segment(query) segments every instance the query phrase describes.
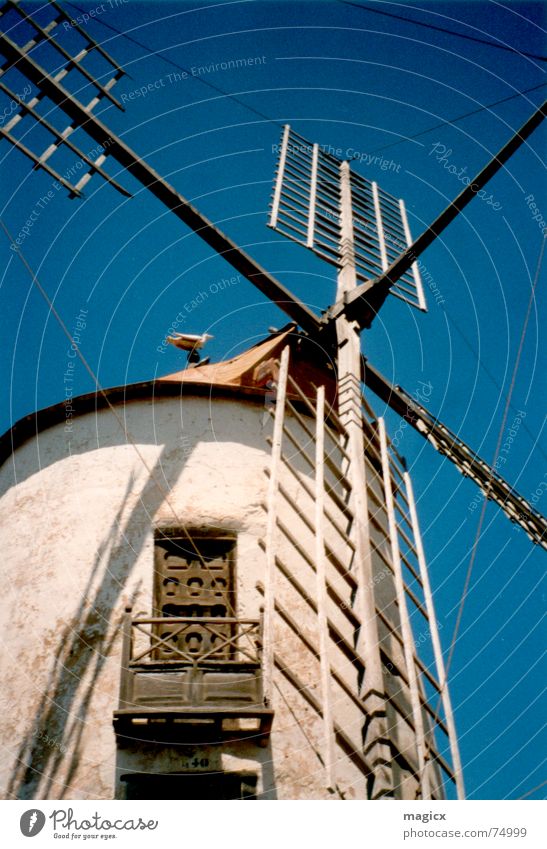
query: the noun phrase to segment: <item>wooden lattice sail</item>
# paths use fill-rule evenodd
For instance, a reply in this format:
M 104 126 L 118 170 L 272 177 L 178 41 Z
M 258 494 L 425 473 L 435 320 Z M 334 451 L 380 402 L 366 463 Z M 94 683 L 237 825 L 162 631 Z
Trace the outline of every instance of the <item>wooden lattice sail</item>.
M 320 753 L 326 788 L 344 797 L 352 786 L 366 796 L 433 799 L 447 796 L 445 783 L 455 783 L 458 796 L 463 797 L 463 782 L 434 609 L 410 479 L 394 450 L 389 448 L 385 425 L 364 401 L 363 453 L 366 459 L 368 515 L 362 515 L 348 476 L 349 453 L 347 433 L 332 405 L 332 386 L 319 386 L 312 398 L 290 374 L 288 347 L 281 357 L 275 404 L 273 408 L 272 466 L 265 471 L 269 478 L 268 531 L 263 543 L 267 556 L 267 576 L 260 588 L 265 597 L 265 675 L 270 700 L 279 700 L 275 687 L 282 691 Z M 365 613 L 362 595 L 372 588 L 378 637 L 376 646 L 360 645 Z M 367 524 L 372 566 L 372 587 L 363 587 L 364 571 L 357 555 L 357 536 Z M 370 694 L 369 664 L 375 652 L 382 671 L 382 693 Z M 371 696 L 380 695 L 384 710 L 371 717 Z M 375 740 L 370 732 L 375 717 L 387 739 Z M 385 748 L 383 761 L 376 760 L 380 741 Z

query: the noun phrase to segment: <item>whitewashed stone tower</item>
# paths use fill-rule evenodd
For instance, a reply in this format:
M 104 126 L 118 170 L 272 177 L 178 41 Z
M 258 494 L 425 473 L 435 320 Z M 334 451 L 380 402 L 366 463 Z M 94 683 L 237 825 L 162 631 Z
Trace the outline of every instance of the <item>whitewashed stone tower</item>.
M 422 634 L 436 634 L 410 482 L 396 455 L 388 451 L 385 427 L 365 411 L 368 517 L 382 682 L 376 699 L 381 715 L 372 718 L 366 701 L 368 644 L 363 643 L 362 579 L 353 539 L 359 530 L 346 470 L 347 434 L 333 408 L 336 393 L 332 370 L 290 326 L 231 361 L 194 368 L 154 381 L 73 399 L 74 416 L 68 425 L 63 403 L 23 419 L 3 438 L 0 511 L 4 593 L 0 601 L 5 624 L 0 688 L 4 721 L 2 784 L 6 798 L 200 798 L 295 799 L 440 798 L 457 772 L 457 747 L 442 714 L 436 718 L 429 696 L 441 688 L 415 651 Z M 386 737 L 370 742 L 366 729 L 377 719 Z

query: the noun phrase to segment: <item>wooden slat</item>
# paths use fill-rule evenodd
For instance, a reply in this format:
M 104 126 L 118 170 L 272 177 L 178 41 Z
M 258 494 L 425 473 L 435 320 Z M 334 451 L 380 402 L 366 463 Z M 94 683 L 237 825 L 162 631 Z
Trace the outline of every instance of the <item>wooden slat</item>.
M 44 40 L 44 36 L 40 33 L 21 47 L 22 52 L 27 53 Z M 44 33 L 49 34 L 57 26 L 62 22 L 64 16 L 60 16 L 49 22 L 43 29 Z M 1 72 L 5 72 L 11 65 L 8 63 L 0 68 Z M 13 11 L 13 5 L 11 0 L 7 1 L 6 6 Z
M 409 475 L 405 472 L 405 482 L 408 495 L 413 526 L 413 530 L 418 552 L 418 559 L 424 590 L 424 596 L 430 619 L 430 630 L 442 702 L 446 719 L 452 760 L 454 768 L 458 799 L 465 799 L 465 793 L 461 763 L 455 725 L 452 710 L 451 701 L 447 685 L 446 674 L 438 630 L 432 594 L 415 504 L 412 483 Z
M 276 600 L 275 607 L 277 613 L 281 617 L 312 655 L 319 661 L 319 652 L 312 642 L 307 638 L 298 624 L 278 600 Z M 354 690 L 337 671 L 335 667 L 331 667 L 331 674 L 333 679 L 340 687 L 345 694 L 362 713 L 366 717 L 367 713 L 366 708 L 362 701 L 358 698 Z M 261 582 L 257 582 L 257 589 L 263 593 L 263 586 Z
M 317 177 L 318 153 L 319 149 L 317 144 L 314 144 L 312 152 L 311 171 L 310 188 L 308 214 L 307 229 L 307 239 L 306 241 L 307 247 L 312 248 L 314 243 L 314 236 L 316 212 Z
M 419 656 L 416 653 L 415 658 L 416 666 L 436 691 L 440 695 L 440 687 L 439 683 L 425 665 Z M 403 648 L 403 641 L 400 635 L 399 635 L 393 622 L 389 620 L 381 609 L 377 606 L 376 611 L 378 615 L 390 632 L 390 636 L 394 637 Z M 440 718 L 438 722 L 442 728 L 443 732 L 448 735 L 448 730 Z M 433 718 L 435 715 L 433 709 L 429 706 L 429 712 Z M 395 599 L 395 604 L 398 609 L 398 604 Z
M 13 136 L 8 132 L 4 128 L 0 127 L 0 134 L 10 142 L 15 148 L 19 150 L 33 162 L 36 167 L 42 168 L 55 180 L 65 187 L 68 191 L 80 196 L 80 193 L 76 191 L 75 187 L 67 181 L 56 171 L 46 164 L 42 164 L 36 155 L 20 141 Z
M 431 758 L 436 761 L 443 770 L 449 779 L 455 783 L 455 774 L 453 770 L 446 760 L 441 755 L 436 747 L 433 743 L 428 743 L 428 756 L 429 761 Z M 386 697 L 389 702 L 401 717 L 408 725 L 411 730 L 415 733 L 415 728 L 411 717 L 408 716 L 401 705 L 397 701 L 395 696 L 392 694 Z M 419 776 L 411 766 L 406 757 L 405 760 L 409 769 L 417 780 L 419 780 Z M 393 747 L 398 750 L 395 742 L 392 742 Z
M 340 575 L 348 584 L 352 589 L 356 589 L 357 583 L 355 577 L 348 570 L 335 554 L 331 548 L 327 546 L 326 549 L 327 556 L 329 560 Z M 291 532 L 285 523 L 278 518 L 277 521 L 278 526 L 288 540 L 309 564 L 313 567 L 313 560 L 310 555 Z
M 300 414 L 291 400 L 287 400 L 287 406 L 297 419 L 305 431 L 309 434 L 311 438 L 314 438 L 314 434 L 305 420 Z M 339 451 L 344 459 L 349 460 L 349 455 L 345 449 L 339 444 L 339 436 L 337 436 L 326 428 L 325 429 L 325 434 L 332 441 L 336 451 Z
M 351 485 L 345 476 L 341 468 L 327 455 L 324 458 L 324 463 L 336 477 L 337 481 L 347 492 L 351 492 Z M 284 432 L 292 443 L 302 456 L 304 456 L 313 469 L 314 466 L 313 461 L 301 446 L 296 436 L 292 434 L 286 420 L 285 419 Z
M 284 435 L 286 436 L 298 452 L 300 456 L 304 459 L 311 469 L 313 470 L 314 466 L 314 461 L 300 444 L 295 436 L 291 432 L 289 428 L 284 425 L 283 430 Z M 342 476 L 339 482 L 340 482 L 346 491 L 350 491 L 351 485 Z M 334 490 L 330 484 L 326 484 L 329 494 Z M 341 471 L 334 467 L 333 472 L 342 475 Z
M 337 508 L 351 521 L 355 518 L 350 507 L 330 485 L 326 484 L 326 489 Z M 286 456 L 283 459 L 284 465 L 297 477 L 299 477 L 296 469 L 292 465 Z M 271 446 L 272 442 L 271 437 L 267 437 L 266 440 Z
M 325 506 L 324 514 L 333 528 L 340 536 L 353 553 L 355 550 L 355 545 L 349 537 L 349 528 L 345 529 L 341 528 L 329 509 Z M 305 478 L 299 476 L 297 471 L 287 460 L 287 458 L 283 457 L 283 463 L 285 468 L 290 471 L 294 478 L 312 500 L 314 499 L 314 495 L 312 487 Z M 284 493 L 288 491 L 280 484 L 280 491 Z M 265 471 L 266 476 L 269 476 L 269 471 L 266 467 Z M 348 519 L 348 526 L 352 519 Z
M 289 374 L 288 379 L 291 386 L 302 401 L 309 409 L 313 416 L 315 417 L 315 409 L 311 401 L 303 392 L 291 375 Z M 329 409 L 328 419 L 333 421 L 335 423 L 337 430 L 340 435 L 346 436 L 345 430 L 338 416 L 333 409 Z M 336 434 L 336 431 L 331 428 L 328 423 L 326 425 L 327 429 L 330 430 L 331 434 Z M 317 386 L 312 386 L 316 390 Z
M 316 576 L 317 616 L 319 636 L 319 644 L 321 687 L 323 708 L 323 722 L 325 779 L 326 787 L 331 791 L 335 789 L 334 766 L 334 747 L 332 701 L 330 678 L 329 637 L 327 611 L 327 591 L 325 543 L 323 527 L 324 517 L 324 418 L 325 396 L 324 387 L 319 387 L 317 391 L 316 411 L 315 492 L 315 554 Z M 317 146 L 315 146 L 315 169 L 317 165 Z
M 345 637 L 336 625 L 329 618 L 328 622 L 329 634 L 335 645 L 356 668 L 359 672 L 364 672 L 365 668 L 365 662 L 363 658 L 359 653 Z M 317 604 L 309 595 L 306 589 L 298 580 L 282 561 L 279 558 L 278 566 L 284 575 L 301 597 L 317 616 Z
M 345 752 L 348 758 L 366 775 L 370 776 L 373 774 L 372 769 L 358 744 L 354 743 L 344 730 L 336 723 L 334 723 L 334 731 L 337 743 Z M 320 704 L 313 694 L 302 683 L 296 675 L 282 660 L 276 652 L 275 657 L 275 664 L 282 674 L 305 700 L 316 712 L 320 716 L 322 716 L 322 709 Z
M 87 55 L 93 47 L 93 42 L 86 48 L 84 48 L 74 57 L 65 50 L 58 40 L 52 38 L 46 30 L 17 4 L 13 3 L 13 7 L 24 20 L 28 23 L 55 49 L 64 57 L 68 64 L 68 70 L 71 66 L 77 68 L 79 72 L 120 110 L 125 111 L 121 103 L 117 101 L 81 63 L 82 59 Z
M 397 595 L 403 640 L 403 648 L 409 683 L 409 689 L 413 720 L 415 728 L 416 744 L 419 765 L 421 794 L 423 799 L 430 799 L 429 779 L 426 767 L 426 739 L 420 700 L 420 694 L 416 672 L 413 647 L 414 643 L 405 596 L 405 588 L 400 560 L 397 527 L 393 505 L 393 496 L 391 486 L 391 477 L 384 420 L 380 417 L 378 421 L 384 481 L 384 487 L 394 570 L 396 591 Z
M 433 709 L 424 694 L 420 693 L 420 698 L 423 709 L 428 713 L 434 724 L 448 737 L 449 733 L 448 727 Z M 383 613 L 378 607 L 376 613 L 390 631 L 389 636 L 393 637 L 403 646 L 402 639 L 395 629 L 394 625 Z M 408 686 L 408 679 L 404 671 L 398 665 L 390 654 L 382 640 L 381 651 L 394 668 L 397 669 L 398 673 Z M 416 659 L 416 665 L 425 673 L 427 671 L 417 656 Z M 436 687 L 438 691 L 438 683 Z
M 381 258 L 381 264 L 382 270 L 386 270 L 388 266 L 386 251 L 385 237 L 378 191 L 378 187 L 376 182 L 372 182 L 372 191 L 378 236 Z
M 282 140 L 282 144 L 279 162 L 276 182 L 269 225 L 271 227 L 275 227 L 278 219 L 279 209 L 282 187 L 284 176 L 287 153 L 288 142 L 290 130 L 290 125 L 284 125 Z
M 94 162 L 69 140 L 68 136 L 74 131 L 74 127 L 69 126 L 61 133 L 45 118 L 40 115 L 33 107 L 30 102 L 26 103 L 14 92 L 0 82 L 0 90 L 4 92 L 18 104 L 23 112 L 28 114 L 32 117 L 57 139 L 58 143 L 53 143 L 42 155 L 36 158 L 36 163 L 39 167 L 43 168 L 47 160 L 62 144 L 76 154 L 78 158 L 90 165 L 94 173 L 96 172 L 120 192 L 126 196 L 131 196 L 128 192 L 114 180 L 100 166 L 101 156 Z M 80 195 L 81 181 L 73 187 L 73 193 Z M 103 160 L 107 157 L 102 155 Z
M 273 678 L 275 637 L 274 630 L 275 574 L 275 539 L 277 524 L 277 503 L 283 432 L 283 427 L 289 358 L 289 346 L 287 345 L 282 352 L 277 389 L 271 465 L 271 475 L 269 481 L 267 500 L 266 559 L 266 587 L 264 621 L 264 691 L 267 705 L 271 706 L 273 695 Z
M 120 74 L 125 75 L 125 71 L 123 69 L 116 61 L 102 46 L 102 45 L 92 39 L 89 35 L 75 20 L 70 18 L 62 8 L 58 4 L 55 0 L 49 0 L 50 5 L 54 7 L 60 14 L 60 16 L 70 22 L 71 28 L 73 28 L 85 38 L 90 46 L 107 60 Z
M 411 267 L 414 280 L 420 310 L 426 311 L 427 307 L 420 273 L 418 263 L 416 260 Z M 408 248 L 412 246 L 412 237 L 411 235 L 407 217 L 405 204 L 402 198 L 399 202 L 401 218 Z
M 315 525 L 310 519 L 307 514 L 303 511 L 289 491 L 280 482 L 279 486 L 279 490 L 291 507 L 313 535 L 315 532 Z M 344 534 L 340 533 L 344 542 L 353 554 L 355 550 L 355 547 L 352 541 L 344 538 Z M 332 546 L 327 546 L 327 549 L 329 556 L 335 556 Z M 283 458 L 283 463 L 288 467 L 286 458 Z M 302 480 L 298 481 L 302 486 L 303 484 Z M 310 497 L 314 498 L 314 497 L 310 492 Z

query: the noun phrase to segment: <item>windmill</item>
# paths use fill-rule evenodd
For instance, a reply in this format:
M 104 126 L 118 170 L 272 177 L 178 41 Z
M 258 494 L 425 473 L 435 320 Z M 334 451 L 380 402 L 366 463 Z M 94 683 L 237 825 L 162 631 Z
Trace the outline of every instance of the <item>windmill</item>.
M 11 0 L 0 9 L 5 27 L 0 39 L 3 78 L 15 69 L 32 87 L 31 98 L 24 98 L 2 81 L 2 90 L 18 107 L 1 131 L 4 138 L 77 198 L 93 176 L 105 180 L 126 197 L 130 193 L 103 168 L 106 158 L 114 160 L 290 317 L 297 345 L 318 347 L 330 355 L 337 369 L 333 394 L 326 383 L 303 390 L 289 368 L 293 352 L 287 345 L 269 368 L 275 389 L 274 424 L 267 510 L 269 523 L 263 543 L 268 567 L 262 588 L 264 599 L 264 674 L 266 703 L 271 706 L 276 669 L 283 667 L 320 718 L 323 728 L 323 762 L 326 788 L 336 790 L 337 746 L 366 777 L 368 798 L 392 797 L 397 785 L 394 762 L 415 773 L 420 798 L 438 798 L 443 793 L 440 769 L 456 784 L 459 797 L 464 793 L 455 731 L 410 477 L 388 438 L 384 422 L 377 419 L 361 392 L 363 382 L 445 455 L 538 544 L 547 548 L 545 519 L 453 433 L 399 387 L 392 386 L 361 354 L 361 331 L 369 327 L 389 293 L 422 311 L 426 307 L 417 259 L 541 122 L 546 112 L 543 105 L 466 188 L 416 241 L 411 239 L 404 203 L 361 177 L 348 163 L 338 161 L 288 127 L 284 128 L 269 226 L 297 241 L 337 268 L 336 301 L 320 317 L 177 192 L 93 113 L 103 98 L 120 108 L 111 91 L 124 71 L 84 30 L 71 23 L 71 34 L 82 42 L 71 54 L 52 33 L 70 19 L 54 1 L 54 18 L 42 22 Z M 313 514 L 314 551 L 310 565 L 316 576 L 316 595 L 310 603 L 317 618 L 318 643 L 306 646 L 318 663 L 320 683 L 316 697 L 276 653 L 275 624 L 280 618 L 297 632 L 298 626 L 275 593 L 280 572 L 304 599 L 309 597 L 289 565 L 293 556 L 311 559 L 287 529 L 282 542 L 283 509 L 297 514 L 304 498 L 312 499 L 300 518 L 306 524 Z M 437 677 L 416 656 L 408 598 L 429 624 Z M 389 549 L 391 603 L 398 611 L 395 624 L 379 610 L 374 558 L 380 556 L 384 545 Z M 357 750 L 333 708 L 333 688 L 343 689 L 363 728 L 362 750 Z M 83 175 L 73 184 L 50 164 L 63 147 L 68 147 L 81 161 Z M 406 722 L 413 732 L 416 766 L 411 769 L 392 713 L 406 709 Z M 342 647 L 358 675 L 350 693 L 332 658 L 332 643 Z M 381 546 L 373 541 L 369 519 L 375 490 L 386 529 Z M 336 627 L 330 607 L 335 599 L 355 628 L 355 646 Z M 16 130 L 25 120 L 37 128 L 47 147 L 36 152 Z M 312 493 L 298 474 L 308 443 L 315 447 L 311 462 L 316 486 Z M 326 515 L 335 516 L 339 533 L 342 528 L 342 555 L 336 553 L 323 528 Z M 86 59 L 99 55 L 111 72 L 104 86 L 86 66 Z M 334 560 L 350 589 L 338 590 L 327 574 Z M 444 762 L 436 736 L 439 731 L 447 740 L 452 764 Z M 405 558 L 402 541 L 405 534 L 417 566 Z M 99 154 L 85 153 L 85 136 L 98 146 Z M 421 598 L 410 588 L 409 572 L 420 588 Z M 412 540 L 403 528 L 400 513 L 404 512 Z M 296 478 L 298 499 L 286 480 Z M 36 61 L 42 47 L 49 66 Z M 386 691 L 399 678 L 399 694 Z M 435 703 L 442 700 L 442 717 Z

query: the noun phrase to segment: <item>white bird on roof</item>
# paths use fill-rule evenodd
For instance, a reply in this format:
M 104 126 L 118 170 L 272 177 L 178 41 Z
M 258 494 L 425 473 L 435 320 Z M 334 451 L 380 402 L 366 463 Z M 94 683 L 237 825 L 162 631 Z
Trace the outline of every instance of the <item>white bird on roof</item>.
M 188 351 L 198 350 L 202 348 L 209 340 L 215 338 L 211 335 L 206 333 L 200 334 L 187 334 L 175 332 L 172 336 L 167 336 L 167 341 L 171 344 L 180 349 Z

